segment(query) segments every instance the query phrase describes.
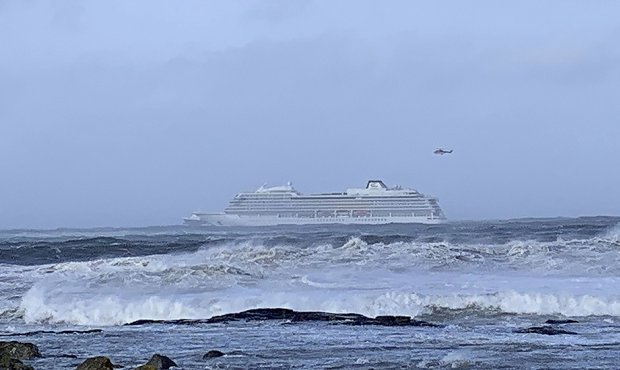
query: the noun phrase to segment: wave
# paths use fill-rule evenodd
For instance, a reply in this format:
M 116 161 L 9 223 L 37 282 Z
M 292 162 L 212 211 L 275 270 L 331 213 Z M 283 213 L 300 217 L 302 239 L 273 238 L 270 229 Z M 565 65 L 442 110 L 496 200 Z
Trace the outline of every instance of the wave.
M 78 237 L 68 238 L 63 237 L 45 238 L 15 238 L 7 240 L 0 240 L 0 264 L 27 265 L 40 265 L 54 263 L 61 261 L 83 261 L 104 258 L 139 256 L 158 254 L 175 253 L 194 251 L 205 246 L 226 242 L 234 239 L 215 235 L 156 235 L 151 235 L 135 237 L 126 237 L 122 238 L 109 236 Z
M 557 314 L 572 316 L 597 315 L 620 315 L 620 304 L 615 292 L 620 272 L 619 225 L 585 238 L 538 240 L 513 238 L 503 243 L 465 243 L 390 233 L 386 235 L 364 235 L 300 234 L 251 237 L 231 235 L 208 238 L 203 235 L 174 243 L 165 238 L 140 245 L 144 252 L 109 256 L 100 251 L 85 260 L 68 260 L 32 266 L 3 265 L 0 274 L 0 299 L 6 302 L 0 320 L 18 317 L 29 323 L 46 322 L 86 325 L 116 325 L 140 319 L 199 319 L 254 308 L 275 307 L 333 312 L 356 312 L 367 316 L 436 314 L 442 310 L 481 309 L 485 315 L 492 312 L 509 313 Z M 88 239 L 88 248 L 75 241 L 68 242 L 72 250 L 89 249 L 98 243 L 122 250 L 119 239 Z
M 10 322 L 24 319 L 24 310 L 19 308 L 9 308 L 3 307 L 5 308 L 0 308 L 0 320 L 6 322 Z
M 147 230 L 110 230 L 33 232 L 0 235 L 0 263 L 24 265 L 37 265 L 68 261 L 82 261 L 103 258 L 142 256 L 147 255 L 192 252 L 204 247 L 233 246 L 249 244 L 269 248 L 315 249 L 320 246 L 346 247 L 342 250 L 363 248 L 357 252 L 369 252 L 381 246 L 411 245 L 416 246 L 447 246 L 450 250 L 471 248 L 475 251 L 486 246 L 502 247 L 522 243 L 562 244 L 566 241 L 601 243 L 617 243 L 620 232 L 617 219 L 609 218 L 557 220 L 533 220 L 457 223 L 429 227 L 417 225 L 349 226 L 326 226 L 319 228 L 286 228 L 239 230 L 164 228 L 151 228 Z
M 620 300 L 616 297 L 599 297 L 591 295 L 571 295 L 567 294 L 507 291 L 485 294 L 454 294 L 436 295 L 397 291 L 390 291 L 381 293 L 353 292 L 332 294 L 321 291 L 302 292 L 294 291 L 260 291 L 249 289 L 223 295 L 219 291 L 212 295 L 207 292 L 186 294 L 117 294 L 109 292 L 75 295 L 54 291 L 50 294 L 49 288 L 39 286 L 32 288 L 23 298 L 20 309 L 26 323 L 59 323 L 79 325 L 120 325 L 142 319 L 163 320 L 190 319 L 205 319 L 214 316 L 257 308 L 280 307 L 301 311 L 323 311 L 339 313 L 357 313 L 371 317 L 383 315 L 404 315 L 416 317 L 436 314 L 442 310 L 453 310 L 472 309 L 482 315 L 502 313 L 511 314 L 561 315 L 574 317 L 585 316 L 620 316 Z
M 255 308 L 282 307 L 302 311 L 354 312 L 373 317 L 380 315 L 402 315 L 415 316 L 438 312 L 442 309 L 453 310 L 479 308 L 484 315 L 494 311 L 506 313 L 557 314 L 569 316 L 620 315 L 620 303 L 616 294 L 617 278 L 605 276 L 574 277 L 531 276 L 531 270 L 526 269 L 524 273 L 455 271 L 455 268 L 435 270 L 426 266 L 421 271 L 411 267 L 402 248 L 414 248 L 410 245 L 369 245 L 359 238 L 353 238 L 339 247 L 324 246 L 303 250 L 282 246 L 268 247 L 246 243 L 228 248 L 210 248 L 187 254 L 107 259 L 84 262 L 68 262 L 40 268 L 42 276 L 23 296 L 19 305 L 19 311 L 27 323 L 64 323 L 82 325 L 117 325 L 141 319 L 167 320 L 180 319 L 198 319 Z M 440 260 L 433 266 L 443 266 L 447 257 L 464 264 L 482 262 L 495 252 L 468 249 L 455 251 L 443 244 L 438 248 L 419 249 L 415 252 L 430 260 Z M 555 251 L 544 244 L 531 251 L 524 242 L 505 247 L 501 259 L 540 262 L 544 271 L 551 266 L 539 257 Z

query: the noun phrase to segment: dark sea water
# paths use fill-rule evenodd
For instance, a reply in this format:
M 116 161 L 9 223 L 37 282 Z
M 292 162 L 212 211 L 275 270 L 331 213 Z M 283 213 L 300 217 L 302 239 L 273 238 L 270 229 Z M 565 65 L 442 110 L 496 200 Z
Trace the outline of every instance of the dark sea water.
M 0 231 L 0 341 L 13 340 L 36 343 L 44 357 L 27 362 L 37 369 L 73 369 L 87 357 L 104 355 L 128 369 L 144 363 L 156 352 L 173 358 L 182 369 L 232 368 L 438 368 L 619 369 L 620 361 L 620 219 L 607 217 L 587 218 L 448 223 L 444 225 L 327 226 L 256 228 L 207 228 L 161 227 L 130 229 L 62 230 L 47 231 L 27 230 Z M 256 308 L 289 308 L 295 310 L 361 314 L 370 317 L 385 315 L 407 315 L 439 326 L 400 326 L 354 325 L 321 321 L 262 320 L 207 324 L 203 319 Z M 141 319 L 163 320 L 190 319 L 195 321 L 123 325 Z M 542 326 L 567 333 L 548 336 L 525 329 Z M 217 348 L 227 356 L 203 360 L 204 353 Z M 545 324 L 548 319 L 577 322 Z

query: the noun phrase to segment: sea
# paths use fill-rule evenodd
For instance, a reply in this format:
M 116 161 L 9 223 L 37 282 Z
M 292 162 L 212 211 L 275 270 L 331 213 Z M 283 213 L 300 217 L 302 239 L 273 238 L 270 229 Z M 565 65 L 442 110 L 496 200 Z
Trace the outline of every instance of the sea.
M 590 217 L 586 218 L 528 219 L 445 223 L 441 225 L 334 225 L 256 228 L 163 227 L 0 231 L 0 341 L 30 342 L 38 346 L 43 357 L 24 361 L 37 369 L 74 369 L 88 357 L 105 356 L 128 370 L 144 363 L 156 352 L 174 360 L 180 369 L 410 369 L 620 369 L 620 217 Z M 212 322 L 206 319 L 261 308 L 286 308 L 298 312 L 353 313 L 372 318 L 389 315 L 407 316 L 432 325 L 352 325 L 345 321 L 265 319 Z M 222 351 L 223 357 L 204 357 L 211 350 Z M 125 325 L 142 319 L 141 325 Z

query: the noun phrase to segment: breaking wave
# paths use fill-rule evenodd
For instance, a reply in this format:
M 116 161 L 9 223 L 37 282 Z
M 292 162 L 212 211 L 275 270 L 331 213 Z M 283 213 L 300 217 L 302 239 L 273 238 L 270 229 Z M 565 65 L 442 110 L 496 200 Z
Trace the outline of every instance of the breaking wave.
M 62 323 L 82 325 L 118 325 L 140 319 L 198 319 L 255 308 L 280 307 L 301 310 L 360 313 L 368 316 L 387 315 L 425 315 L 442 309 L 457 310 L 478 307 L 482 315 L 492 311 L 504 313 L 555 314 L 570 316 L 620 315 L 620 301 L 616 293 L 617 277 L 600 273 L 606 268 L 592 266 L 611 262 L 597 254 L 609 253 L 600 245 L 589 248 L 585 241 L 573 241 L 549 243 L 519 241 L 502 246 L 455 246 L 444 243 L 417 243 L 368 244 L 363 239 L 355 237 L 338 246 L 323 245 L 302 249 L 284 245 L 267 246 L 250 242 L 205 249 L 186 254 L 105 259 L 83 262 L 68 262 L 39 267 L 37 271 L 46 277 L 35 282 L 18 303 L 26 323 Z M 589 270 L 569 265 L 571 253 L 575 254 L 575 263 L 589 262 Z M 532 275 L 534 269 L 545 273 Z M 557 275 L 554 271 L 571 273 Z
M 569 316 L 620 315 L 620 302 L 616 287 L 620 280 L 619 225 L 584 232 L 582 225 L 572 225 L 570 232 L 559 233 L 547 225 L 537 226 L 542 234 L 529 238 L 527 233 L 514 238 L 512 234 L 522 231 L 520 225 L 508 227 L 501 225 L 485 225 L 485 237 L 476 237 L 479 227 L 453 227 L 454 236 L 392 232 L 384 235 L 367 234 L 345 235 L 320 232 L 276 235 L 241 235 L 155 236 L 146 243 L 126 237 L 89 238 L 82 244 L 75 240 L 50 241 L 46 244 L 23 247 L 20 240 L 7 242 L 3 245 L 15 255 L 26 250 L 48 261 L 51 255 L 72 254 L 80 258 L 60 258 L 48 263 L 3 264 L 0 274 L 0 322 L 21 319 L 28 323 L 66 323 L 82 325 L 117 325 L 140 319 L 198 319 L 255 308 L 274 307 L 335 312 L 354 312 L 369 316 L 386 315 L 435 315 L 444 310 L 473 310 L 482 315 L 493 313 L 559 314 Z M 110 247 L 112 256 L 102 251 Z
M 392 291 L 379 294 L 371 294 L 356 292 L 333 294 L 318 291 L 301 293 L 288 291 L 274 292 L 245 291 L 241 294 L 224 295 L 201 293 L 168 295 L 128 295 L 108 293 L 74 296 L 67 294 L 52 297 L 44 287 L 34 287 L 24 296 L 21 305 L 26 323 L 62 323 L 82 325 L 119 325 L 141 319 L 171 320 L 176 319 L 204 319 L 216 315 L 242 311 L 253 308 L 282 307 L 302 311 L 354 312 L 369 316 L 388 315 L 406 315 L 415 316 L 432 314 L 440 309 L 458 310 L 475 308 L 481 316 L 489 312 L 498 313 L 583 316 L 601 315 L 620 316 L 620 299 L 581 295 L 530 293 L 508 291 L 489 294 L 462 294 L 430 295 Z

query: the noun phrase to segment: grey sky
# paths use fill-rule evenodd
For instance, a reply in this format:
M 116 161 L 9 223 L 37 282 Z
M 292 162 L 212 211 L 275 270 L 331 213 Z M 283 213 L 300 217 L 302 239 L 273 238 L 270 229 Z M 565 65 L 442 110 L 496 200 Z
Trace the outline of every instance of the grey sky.
M 620 174 L 618 170 L 620 125 L 620 1 L 588 1 L 387 1 L 86 1 L 0 1 L 0 228 L 39 227 L 135 226 L 178 223 L 193 210 L 221 210 L 236 192 L 291 180 L 301 192 L 340 191 L 376 177 L 437 196 L 450 219 L 599 215 L 620 214 Z M 432 151 L 438 146 L 455 149 L 451 156 L 433 156 Z

